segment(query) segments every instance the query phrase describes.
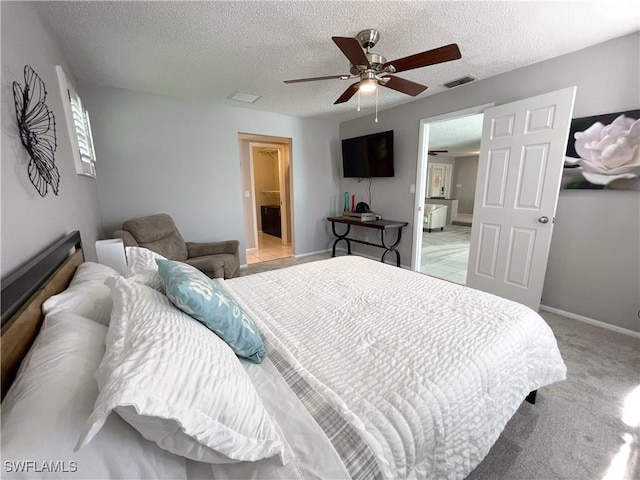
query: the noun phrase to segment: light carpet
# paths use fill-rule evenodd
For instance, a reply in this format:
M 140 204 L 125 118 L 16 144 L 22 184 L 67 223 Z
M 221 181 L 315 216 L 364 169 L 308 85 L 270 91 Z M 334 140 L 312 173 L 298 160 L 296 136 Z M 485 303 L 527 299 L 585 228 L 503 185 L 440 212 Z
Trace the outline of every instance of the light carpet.
M 552 328 L 568 370 L 567 379 L 539 390 L 535 406 L 525 402 L 510 421 L 489 454 L 466 479 L 534 479 L 619 480 L 640 478 L 638 467 L 640 406 L 640 340 L 621 334 L 586 324 L 547 312 L 540 313 Z

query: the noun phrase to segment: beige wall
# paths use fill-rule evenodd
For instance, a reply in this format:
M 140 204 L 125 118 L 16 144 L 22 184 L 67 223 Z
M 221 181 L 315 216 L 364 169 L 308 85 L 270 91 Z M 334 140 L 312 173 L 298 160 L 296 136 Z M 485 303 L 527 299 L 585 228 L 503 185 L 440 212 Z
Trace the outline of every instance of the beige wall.
M 455 166 L 453 176 L 453 198 L 458 198 L 458 213 L 467 214 L 473 214 L 473 209 L 478 166 L 478 155 L 466 157 L 456 157 Z

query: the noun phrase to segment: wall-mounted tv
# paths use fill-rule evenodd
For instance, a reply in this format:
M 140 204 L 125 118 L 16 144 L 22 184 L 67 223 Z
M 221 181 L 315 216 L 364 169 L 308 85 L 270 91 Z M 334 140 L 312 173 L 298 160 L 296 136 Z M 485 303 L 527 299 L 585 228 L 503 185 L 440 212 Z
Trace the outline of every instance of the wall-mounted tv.
M 394 151 L 393 130 L 384 132 L 342 140 L 343 173 L 345 178 L 394 177 Z

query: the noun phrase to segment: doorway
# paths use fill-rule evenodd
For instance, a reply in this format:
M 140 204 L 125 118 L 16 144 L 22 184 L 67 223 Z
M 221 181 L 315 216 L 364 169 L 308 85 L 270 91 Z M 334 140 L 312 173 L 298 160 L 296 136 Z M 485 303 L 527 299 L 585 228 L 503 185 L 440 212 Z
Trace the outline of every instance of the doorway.
M 576 92 L 575 86 L 489 108 L 485 106 L 440 117 L 435 120 L 476 113 L 484 113 L 475 197 L 466 285 L 521 303 L 537 311 L 540 305 L 566 149 Z M 417 178 L 417 190 L 414 220 L 418 226 L 424 215 L 424 182 L 428 162 L 429 134 L 434 118 L 421 121 Z M 420 247 L 418 243 L 420 232 L 414 228 L 412 270 L 418 270 Z
M 246 259 L 247 265 L 285 258 L 294 255 L 292 176 L 291 169 L 290 140 L 285 138 L 243 134 L 239 134 L 242 170 Z
M 416 271 L 464 285 L 466 281 L 470 246 L 476 179 L 483 119 L 483 110 L 491 105 L 484 105 L 473 108 L 423 120 L 421 127 L 421 145 L 426 153 L 425 165 L 418 165 L 418 171 L 425 174 L 417 177 L 416 205 L 420 199 L 420 217 L 414 221 L 422 227 L 415 232 L 413 253 L 417 259 Z
M 427 188 L 426 198 L 436 198 L 451 199 L 451 184 L 453 168 L 453 165 L 449 164 L 436 163 L 436 159 L 429 162 L 428 167 L 426 190 Z M 443 122 L 447 124 L 452 122 Z M 431 137 L 435 136 L 433 133 Z

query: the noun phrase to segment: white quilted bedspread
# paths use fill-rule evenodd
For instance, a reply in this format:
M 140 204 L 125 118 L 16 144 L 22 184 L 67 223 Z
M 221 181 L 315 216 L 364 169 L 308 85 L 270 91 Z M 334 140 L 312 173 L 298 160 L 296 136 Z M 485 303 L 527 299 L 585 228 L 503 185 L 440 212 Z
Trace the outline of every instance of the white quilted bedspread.
M 463 479 L 478 465 L 529 392 L 565 378 L 566 369 L 551 330 L 539 315 L 525 306 L 482 292 L 357 256 L 345 256 L 230 280 L 226 285 L 255 315 L 263 333 L 287 352 L 299 372 L 335 406 L 342 416 L 360 430 L 376 455 L 385 475 L 395 478 Z

